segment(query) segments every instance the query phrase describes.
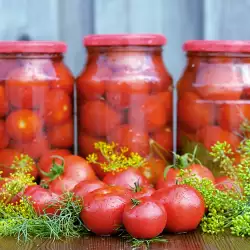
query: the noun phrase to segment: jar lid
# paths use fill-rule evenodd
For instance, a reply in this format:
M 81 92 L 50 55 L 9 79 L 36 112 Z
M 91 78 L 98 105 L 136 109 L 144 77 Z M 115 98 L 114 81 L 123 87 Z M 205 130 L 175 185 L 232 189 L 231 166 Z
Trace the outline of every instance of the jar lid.
M 166 39 L 164 35 L 158 34 L 104 34 L 100 35 L 96 34 L 92 34 L 84 37 L 83 41 L 83 45 L 86 46 L 125 46 L 129 45 L 148 46 L 157 46 L 165 45 L 166 43 Z
M 66 52 L 67 48 L 67 46 L 64 42 L 54 41 L 0 41 L 0 53 L 62 53 Z
M 185 51 L 210 52 L 250 52 L 250 41 L 230 40 L 192 40 L 185 42 L 183 45 L 183 50 Z

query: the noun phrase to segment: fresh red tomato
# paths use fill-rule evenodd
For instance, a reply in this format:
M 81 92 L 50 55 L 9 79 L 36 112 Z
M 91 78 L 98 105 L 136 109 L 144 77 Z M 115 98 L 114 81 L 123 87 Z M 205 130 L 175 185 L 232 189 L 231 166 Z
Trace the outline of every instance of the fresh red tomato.
M 47 126 L 52 126 L 59 125 L 67 121 L 72 115 L 73 110 L 72 107 L 72 101 L 70 97 L 64 90 L 58 89 L 53 89 L 48 92 L 45 101 L 44 106 L 45 104 L 44 117 Z
M 200 142 L 209 150 L 211 150 L 211 147 L 216 143 L 219 141 L 220 142 L 228 142 L 231 146 L 233 150 L 236 150 L 238 147 L 240 143 L 240 137 L 228 131 L 224 130 L 219 126 L 207 126 L 203 128 L 199 130 L 198 129 L 196 136 L 199 142 Z
M 37 114 L 29 110 L 23 109 L 25 110 L 20 110 L 11 112 L 7 118 L 6 121 L 6 128 L 9 135 L 12 139 L 23 142 L 27 142 L 32 141 L 35 137 L 41 133 L 41 122 Z
M 81 96 L 83 98 L 86 100 L 98 100 L 104 95 L 105 89 L 105 81 L 108 81 L 112 73 L 112 71 L 105 65 L 105 61 L 100 58 L 99 57 L 98 62 L 94 61 L 91 62 L 93 63 L 88 64 L 84 71 L 81 74 L 77 79 L 77 88 L 78 92 Z
M 102 180 L 108 173 L 109 172 L 106 172 L 102 169 L 100 165 L 98 164 L 91 163 L 91 166 L 92 168 L 95 172 L 98 177 Z M 101 163 L 107 162 L 103 155 L 99 152 L 96 152 L 96 153 L 98 157 L 98 162 Z
M 9 109 L 9 103 L 8 103 L 6 94 L 4 86 L 0 86 L 0 117 L 3 117 L 8 113 Z
M 20 157 L 21 153 L 22 152 L 12 149 L 7 149 L 0 150 L 0 171 L 2 171 L 2 177 L 9 177 L 10 173 L 12 173 L 14 172 L 13 169 L 10 168 L 12 164 L 16 157 Z M 38 173 L 38 171 L 36 166 L 35 163 L 32 167 L 32 170 L 30 174 L 36 178 Z
M 69 150 L 63 149 L 51 149 L 53 150 L 46 151 L 42 156 L 40 159 L 38 164 L 39 168 L 40 169 L 45 172 L 49 172 L 52 167 L 53 160 L 56 164 L 60 164 L 61 162 L 61 161 L 57 156 L 61 157 L 65 157 L 66 156 L 71 155 L 71 153 Z M 42 178 L 46 177 L 40 172 L 40 174 L 41 178 Z
M 27 63 L 22 67 L 17 68 L 13 70 L 8 74 L 6 82 L 6 90 L 7 96 L 11 104 L 15 107 L 24 109 L 37 108 L 41 107 L 44 103 L 44 100 L 47 94 L 49 89 L 49 85 L 47 76 L 42 72 L 41 67 L 31 63 Z
M 38 159 L 39 158 L 49 150 L 49 144 L 47 139 L 45 135 L 40 135 L 34 139 L 30 142 L 20 142 L 12 141 L 10 144 L 10 148 L 16 149 L 16 150 L 20 151 L 20 152 L 28 155 L 34 159 Z
M 170 168 L 167 173 L 166 178 L 162 175 L 159 179 L 156 185 L 156 188 L 159 189 L 169 187 L 177 184 L 179 180 L 180 182 L 181 180 L 180 176 L 179 178 L 180 170 L 178 169 Z M 199 164 L 192 164 L 185 168 L 189 172 L 188 177 L 189 175 L 191 176 L 195 175 L 196 178 L 200 179 L 200 180 L 204 178 L 208 179 L 213 183 L 215 183 L 215 178 L 210 170 L 206 167 Z
M 166 106 L 166 101 L 161 95 L 157 94 L 156 95 L 152 95 L 147 97 L 145 101 L 140 105 L 139 106 L 135 106 L 129 110 L 129 123 L 133 128 L 147 130 L 150 132 L 152 132 L 158 129 L 162 128 L 171 121 L 172 117 L 172 112 L 168 112 Z
M 226 130 L 232 131 L 233 130 L 239 131 L 240 127 L 240 126 L 244 120 L 250 120 L 250 104 L 243 104 L 232 103 L 228 104 L 225 104 L 221 105 L 218 114 L 218 122 L 221 127 Z
M 76 185 L 72 191 L 76 196 L 83 198 L 89 193 L 95 190 L 108 187 L 108 185 L 103 182 L 99 180 L 84 180 L 86 181 L 82 181 Z
M 58 62 L 54 63 L 54 70 L 53 75 L 56 79 L 57 80 L 53 80 L 50 84 L 50 87 L 53 89 L 61 89 L 68 93 L 70 95 L 74 94 L 73 93 L 74 79 L 68 67 L 62 62 Z
M 146 177 L 150 184 L 151 184 L 155 185 L 160 177 L 161 176 L 162 176 L 166 165 L 164 161 L 163 160 L 152 157 L 151 157 L 147 159 L 146 163 L 139 168 L 139 170 L 144 177 Z
M 165 128 L 157 131 L 155 131 L 152 135 L 152 139 L 164 149 L 168 152 L 172 152 L 173 150 L 173 135 L 172 130 L 168 127 Z
M 108 235 L 116 233 L 118 228 L 122 225 L 122 217 L 125 205 L 131 199 L 131 194 L 127 193 L 130 191 L 120 187 L 108 187 L 106 188 L 98 189 L 92 192 L 85 196 L 84 201 L 84 205 L 82 210 L 80 216 L 83 222 L 89 230 L 98 235 Z
M 80 107 L 80 121 L 81 129 L 86 131 L 90 134 L 96 136 L 104 136 L 108 135 L 113 131 L 115 127 L 121 123 L 121 115 L 114 110 L 105 103 L 106 102 L 100 101 L 90 101 L 85 104 L 81 106 Z
M 138 169 L 130 167 L 130 168 L 127 169 L 120 172 L 114 173 L 109 173 L 104 177 L 103 182 L 108 184 L 109 185 L 114 186 L 118 186 L 127 188 L 131 189 L 132 186 L 133 188 L 136 182 L 139 186 L 149 185 L 148 184 L 148 182 L 146 178 L 142 175 Z
M 162 233 L 166 226 L 167 220 L 167 214 L 163 205 L 159 202 L 151 198 L 148 197 L 143 199 L 135 201 L 132 201 L 125 206 L 123 214 L 123 223 L 126 230 L 132 237 L 139 239 L 150 239 L 155 237 Z
M 188 93 L 183 94 L 182 98 L 179 100 L 178 105 L 178 116 L 179 122 L 185 124 L 188 128 L 192 130 L 196 130 L 204 126 L 209 125 L 214 123 L 215 119 L 215 110 L 213 104 L 209 103 L 206 103 L 199 98 L 199 96 L 194 93 L 190 92 L 186 92 Z
M 166 229 L 170 232 L 178 233 L 183 232 L 187 232 L 193 230 L 197 228 L 205 212 L 205 205 L 204 200 L 201 194 L 197 190 L 190 186 L 186 185 L 174 185 L 174 186 L 164 189 L 157 190 L 152 196 L 152 198 L 157 200 L 161 202 L 164 206 L 166 210 L 168 218 L 166 226 Z
M 127 147 L 128 148 L 130 152 L 135 152 L 142 156 L 146 156 L 148 155 L 150 150 L 149 143 L 149 138 L 148 133 L 143 132 L 140 130 L 134 129 L 130 127 L 126 123 L 115 128 L 111 133 L 108 140 L 111 142 L 114 142 L 119 144 L 119 146 Z
M 59 197 L 57 194 L 53 193 L 49 190 L 43 188 L 38 185 L 33 185 L 35 186 L 30 186 L 25 189 L 23 195 L 29 199 L 32 203 L 32 205 L 36 213 L 39 215 L 46 213 L 47 214 L 52 215 L 56 214 L 59 207 Z
M 156 190 L 152 187 L 148 185 L 146 186 L 140 186 L 136 184 L 135 184 L 133 188 L 132 189 L 132 195 L 133 199 L 137 199 L 137 200 L 141 199 L 145 197 L 150 197 L 155 191 Z
M 84 180 L 96 180 L 97 178 L 94 171 L 86 160 L 78 156 L 74 155 L 69 155 L 64 157 L 64 160 L 61 165 L 59 165 L 55 166 L 55 167 L 59 173 L 54 176 L 54 180 L 50 182 L 50 187 L 51 191 L 60 194 L 67 191 L 72 191 L 75 185 Z
M 205 67 L 201 67 L 196 76 L 196 90 L 199 95 L 204 99 L 211 100 L 239 100 L 243 90 L 243 86 L 239 71 L 231 65 L 225 64 L 209 64 Z
M 9 143 L 10 138 L 9 137 L 8 132 L 7 134 L 5 122 L 6 121 L 0 120 L 0 149 L 3 149 L 7 147 Z
M 216 177 L 215 180 L 215 186 L 218 190 L 223 191 L 234 191 L 240 193 L 244 192 L 243 191 L 241 187 L 233 180 L 226 176 L 219 176 L 221 177 Z
M 70 148 L 73 146 L 74 136 L 73 120 L 71 119 L 60 125 L 55 126 L 48 128 L 48 140 L 52 147 L 57 148 Z

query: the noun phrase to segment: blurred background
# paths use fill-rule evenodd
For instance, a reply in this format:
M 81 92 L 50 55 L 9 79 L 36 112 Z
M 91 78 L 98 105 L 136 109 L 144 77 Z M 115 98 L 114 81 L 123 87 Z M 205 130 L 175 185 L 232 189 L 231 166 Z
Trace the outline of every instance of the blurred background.
M 85 59 L 85 51 L 82 45 L 82 37 L 87 34 L 94 33 L 163 33 L 168 38 L 168 43 L 164 51 L 164 57 L 168 68 L 176 81 L 182 71 L 185 64 L 185 56 L 182 50 L 182 46 L 183 42 L 189 39 L 233 39 L 250 40 L 250 0 L 134 0 L 0 0 L 0 40 L 64 40 L 69 46 L 66 56 L 66 62 L 69 66 L 75 75 L 79 73 L 83 66 Z

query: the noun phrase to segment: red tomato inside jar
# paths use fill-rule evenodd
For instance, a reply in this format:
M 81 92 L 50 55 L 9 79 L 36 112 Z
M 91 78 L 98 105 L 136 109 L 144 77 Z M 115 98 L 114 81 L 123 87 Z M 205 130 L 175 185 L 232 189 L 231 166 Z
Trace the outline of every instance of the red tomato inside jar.
M 12 42 L 0 42 L 0 122 L 1 126 L 0 141 L 0 151 L 16 150 L 15 152 L 27 154 L 37 161 L 46 153 L 51 149 L 64 149 L 73 150 L 73 92 L 74 78 L 69 70 L 63 62 L 63 53 L 66 52 L 66 45 L 61 42 L 31 41 Z M 0 159 L 0 163 L 5 159 Z
M 121 146 L 127 147 L 130 152 L 136 152 L 146 158 L 152 156 L 152 149 L 151 144 L 157 145 L 164 151 L 168 152 L 170 159 L 172 148 L 172 78 L 165 67 L 162 56 L 162 47 L 166 42 L 165 36 L 160 35 L 146 34 L 132 35 L 90 35 L 85 37 L 83 42 L 88 52 L 88 59 L 85 67 L 77 80 L 78 110 L 78 128 L 79 154 L 85 157 L 91 152 L 95 151 L 94 147 L 86 144 L 84 140 L 87 138 L 91 138 L 90 142 L 104 141 L 108 143 L 114 142 Z
M 213 170 L 216 175 L 219 171 L 209 155 L 212 146 L 217 142 L 226 142 L 230 144 L 234 153 L 242 140 L 249 136 L 250 108 L 250 41 L 205 41 L 197 40 L 186 42 L 183 47 L 187 54 L 187 65 L 182 76 L 177 85 L 178 93 L 178 151 L 181 153 L 192 152 L 195 146 L 198 145 L 198 156 L 202 163 Z

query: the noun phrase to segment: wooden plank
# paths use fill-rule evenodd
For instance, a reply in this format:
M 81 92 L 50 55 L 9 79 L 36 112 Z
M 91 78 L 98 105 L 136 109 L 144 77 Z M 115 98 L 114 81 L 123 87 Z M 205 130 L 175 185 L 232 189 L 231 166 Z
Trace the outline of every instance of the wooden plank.
M 112 33 L 124 33 L 129 32 L 129 23 L 128 19 L 129 11 L 129 0 L 95 0 L 94 9 L 94 18 L 95 16 L 94 25 L 94 32 L 98 34 L 103 33 L 103 34 Z
M 204 14 L 205 12 L 204 21 L 204 39 L 225 39 L 246 40 L 250 40 L 250 27 L 248 24 L 249 19 L 250 1 L 248 0 L 242 0 L 238 1 L 230 0 L 219 0 L 221 1 L 213 0 L 204 0 Z

